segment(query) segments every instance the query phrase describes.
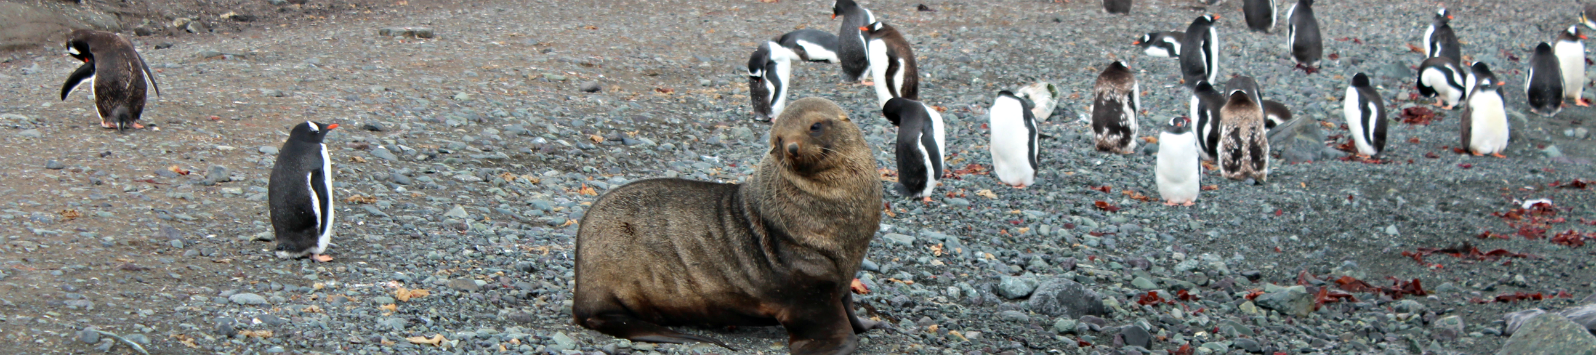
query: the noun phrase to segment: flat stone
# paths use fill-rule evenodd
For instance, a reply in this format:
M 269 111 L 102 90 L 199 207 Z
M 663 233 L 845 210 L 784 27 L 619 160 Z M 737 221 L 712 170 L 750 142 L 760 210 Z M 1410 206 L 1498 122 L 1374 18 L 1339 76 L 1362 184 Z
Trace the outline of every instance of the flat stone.
M 267 300 L 263 296 L 252 293 L 238 293 L 228 297 L 228 300 L 234 303 L 242 305 L 263 305 L 267 304 Z
M 449 282 L 449 286 L 459 290 L 466 291 L 478 291 L 481 287 L 476 281 L 467 279 L 454 279 Z
M 1121 327 L 1119 333 L 1115 336 L 1122 339 L 1125 345 L 1143 347 L 1145 348 L 1151 346 L 1151 335 L 1147 330 L 1133 325 Z
M 454 207 L 443 215 L 443 217 L 451 219 L 469 219 L 469 215 L 465 209 L 460 205 L 455 205 Z
M 596 93 L 602 91 L 602 85 L 596 81 L 588 81 L 580 84 L 580 90 L 584 92 L 591 93 Z
M 1499 355 L 1551 354 L 1584 355 L 1596 354 L 1596 338 L 1584 327 L 1559 314 L 1544 313 L 1529 319 L 1511 336 L 1497 353 Z
M 1264 294 L 1255 299 L 1258 306 L 1265 308 L 1274 310 L 1283 314 L 1298 316 L 1305 316 L 1312 312 L 1314 303 L 1311 295 L 1307 292 L 1305 287 L 1298 285 L 1285 288 L 1279 291 Z
M 1143 277 L 1135 277 L 1132 282 L 1132 286 L 1133 286 L 1141 290 L 1153 290 L 1158 289 L 1157 283 L 1147 278 Z
M 370 151 L 372 156 L 385 160 L 390 161 L 395 161 L 399 159 L 395 154 L 385 148 L 381 147 L 377 147 Z
M 888 233 L 882 237 L 895 244 L 900 245 L 908 247 L 912 247 L 915 241 L 915 237 L 907 235 L 894 233 Z
M 1066 316 L 1070 318 L 1077 319 L 1089 315 L 1105 315 L 1109 313 L 1098 293 L 1075 281 L 1061 277 L 1042 280 L 1030 295 L 1028 303 L 1032 311 L 1054 317 Z
M 1031 295 L 1038 285 L 1038 281 L 1032 277 L 1022 276 L 1005 276 L 1000 277 L 1000 281 L 997 287 L 997 293 L 1001 296 L 1011 299 L 1020 299 Z
M 379 29 L 378 34 L 383 36 L 400 37 L 423 38 L 423 39 L 435 37 L 435 32 L 430 27 L 388 27 Z
M 1005 311 L 999 313 L 1000 318 L 1008 321 L 1020 323 L 1025 323 L 1029 322 L 1029 316 L 1022 312 L 1011 310 Z

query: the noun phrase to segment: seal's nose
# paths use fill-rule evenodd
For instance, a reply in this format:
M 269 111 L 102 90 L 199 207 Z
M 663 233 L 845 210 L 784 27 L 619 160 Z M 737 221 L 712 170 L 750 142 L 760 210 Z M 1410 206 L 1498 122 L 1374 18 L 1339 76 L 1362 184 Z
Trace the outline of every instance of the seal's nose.
M 796 156 L 798 153 L 799 147 L 798 143 L 789 143 L 786 147 L 787 151 L 790 156 Z

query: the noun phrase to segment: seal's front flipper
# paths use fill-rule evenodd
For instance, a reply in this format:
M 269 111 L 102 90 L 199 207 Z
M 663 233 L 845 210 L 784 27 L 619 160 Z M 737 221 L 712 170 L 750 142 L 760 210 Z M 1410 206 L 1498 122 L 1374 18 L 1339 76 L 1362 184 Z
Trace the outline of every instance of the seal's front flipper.
M 854 304 L 851 296 L 852 292 L 845 292 L 842 300 L 845 311 L 855 334 L 863 333 L 872 329 L 890 329 L 890 323 L 858 318 L 854 311 Z
M 581 322 L 582 326 L 616 337 L 637 341 L 661 343 L 671 343 L 702 342 L 715 344 L 736 352 L 738 350 L 716 339 L 691 335 L 682 333 L 626 315 L 611 313 L 584 318 Z

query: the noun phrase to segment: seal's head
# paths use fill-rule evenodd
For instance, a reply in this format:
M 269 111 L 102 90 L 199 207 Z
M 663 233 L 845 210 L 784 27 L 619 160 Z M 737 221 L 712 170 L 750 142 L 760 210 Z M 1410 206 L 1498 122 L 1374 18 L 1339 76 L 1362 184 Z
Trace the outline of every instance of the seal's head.
M 847 116 L 843 109 L 831 101 L 823 98 L 811 97 L 795 101 L 775 120 L 770 135 L 771 143 L 770 158 L 778 161 L 795 173 L 806 176 L 814 175 L 845 166 L 849 153 L 864 147 L 861 130 Z

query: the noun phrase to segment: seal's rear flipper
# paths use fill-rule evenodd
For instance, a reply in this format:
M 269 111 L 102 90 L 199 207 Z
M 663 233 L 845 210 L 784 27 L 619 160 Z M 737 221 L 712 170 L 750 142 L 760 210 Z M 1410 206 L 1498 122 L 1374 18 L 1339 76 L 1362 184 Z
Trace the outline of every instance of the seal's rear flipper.
M 887 322 L 876 321 L 872 320 L 862 319 L 857 316 L 853 310 L 854 306 L 850 292 L 846 292 L 843 297 L 843 303 L 845 311 L 855 334 L 863 333 L 872 329 L 891 329 L 891 324 Z M 866 303 L 865 307 L 870 307 Z
M 734 351 L 738 350 L 716 339 L 685 334 L 626 315 L 610 313 L 586 318 L 581 321 L 582 326 L 616 337 L 637 341 L 661 343 L 685 343 L 690 341 L 712 343 Z

